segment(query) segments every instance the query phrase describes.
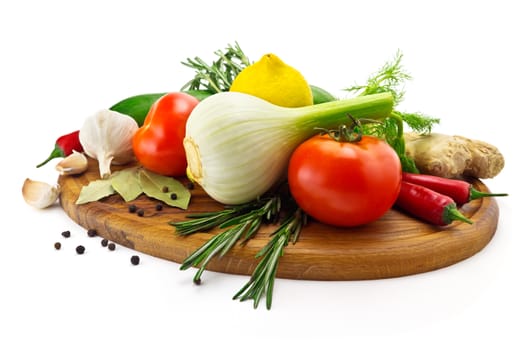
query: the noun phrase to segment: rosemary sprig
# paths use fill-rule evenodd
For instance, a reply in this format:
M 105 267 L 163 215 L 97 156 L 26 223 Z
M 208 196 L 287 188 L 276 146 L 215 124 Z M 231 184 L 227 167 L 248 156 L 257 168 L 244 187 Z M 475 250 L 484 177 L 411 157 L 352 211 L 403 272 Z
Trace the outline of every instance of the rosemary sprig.
M 241 244 L 250 239 L 259 229 L 264 220 L 271 221 L 275 219 L 281 210 L 281 197 L 277 194 L 264 199 L 258 200 L 245 205 L 235 207 L 219 212 L 214 215 L 210 213 L 204 217 L 184 222 L 172 223 L 176 228 L 177 232 L 185 235 L 214 227 L 226 230 L 214 236 L 203 245 L 187 257 L 182 263 L 180 269 L 185 270 L 191 267 L 195 267 L 200 266 L 193 279 L 194 283 L 201 284 L 201 277 L 207 265 L 214 256 L 218 255 L 222 257 L 242 238 Z
M 266 306 L 268 310 L 271 309 L 273 294 L 273 288 L 280 257 L 284 254 L 284 249 L 291 240 L 294 245 L 297 240 L 300 232 L 306 221 L 307 215 L 300 209 L 298 208 L 285 218 L 283 222 L 272 235 L 272 239 L 256 254 L 256 258 L 263 257 L 254 270 L 248 283 L 243 286 L 233 298 L 242 301 L 250 299 L 254 300 L 254 308 L 258 307 L 259 302 L 263 295 L 266 295 Z
M 233 298 L 242 300 L 254 299 L 254 308 L 257 307 L 262 296 L 266 295 L 267 300 L 266 305 L 269 310 L 272 302 L 273 288 L 278 262 L 290 240 L 294 243 L 298 240 L 299 234 L 306 221 L 307 215 L 300 210 L 290 194 L 287 186 L 281 186 L 278 191 L 263 198 L 241 205 L 229 207 L 217 212 L 199 213 L 187 215 L 190 220 L 179 222 L 169 222 L 176 228 L 176 232 L 181 236 L 216 228 L 225 230 L 215 235 L 192 253 L 182 263 L 180 269 L 185 270 L 191 267 L 199 267 L 193 279 L 194 284 L 200 284 L 202 275 L 212 258 L 224 256 L 236 243 L 244 244 L 256 234 L 264 222 L 278 222 L 281 216 L 286 213 L 278 227 L 271 235 L 270 241 L 253 258 L 262 258 L 253 272 L 250 280 Z
M 198 57 L 192 58 L 187 58 L 187 62 L 181 62 L 182 64 L 195 70 L 195 77 L 182 86 L 181 91 L 190 90 L 200 90 L 207 91 L 213 94 L 224 91 L 228 91 L 234 79 L 243 69 L 251 64 L 249 59 L 244 53 L 236 41 L 234 46 L 228 45 L 224 52 L 221 49 L 214 52 L 219 58 L 210 64 Z
M 261 205 L 259 201 L 256 201 L 245 204 L 236 206 L 231 206 L 217 212 L 192 213 L 187 215 L 186 217 L 193 220 L 178 222 L 169 222 L 169 224 L 175 227 L 178 234 L 184 236 L 189 235 L 193 233 L 206 231 L 215 227 L 218 227 L 225 222 L 249 211 L 257 208 Z

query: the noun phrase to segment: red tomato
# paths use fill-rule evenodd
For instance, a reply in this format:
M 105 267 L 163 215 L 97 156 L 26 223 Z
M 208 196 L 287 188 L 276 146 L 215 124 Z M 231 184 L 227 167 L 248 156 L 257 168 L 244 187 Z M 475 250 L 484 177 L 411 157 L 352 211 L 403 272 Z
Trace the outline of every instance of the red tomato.
M 187 162 L 183 145 L 183 141 L 185 134 L 186 121 L 194 108 L 199 102 L 199 100 L 188 94 L 180 92 L 173 92 L 165 95 L 158 99 L 151 107 L 144 121 L 144 123 L 135 134 L 133 138 L 133 148 L 136 158 L 143 167 L 151 171 L 168 176 L 182 176 L 186 173 Z
M 399 193 L 402 179 L 402 171 L 399 159 L 395 152 L 385 141 L 369 136 L 363 136 L 359 142 L 340 142 L 333 139 L 328 135 L 318 135 L 302 143 L 293 153 L 289 164 L 288 179 L 291 193 L 297 203 L 307 214 L 321 222 L 335 226 L 348 227 L 362 225 L 373 221 L 379 218 L 392 207 Z

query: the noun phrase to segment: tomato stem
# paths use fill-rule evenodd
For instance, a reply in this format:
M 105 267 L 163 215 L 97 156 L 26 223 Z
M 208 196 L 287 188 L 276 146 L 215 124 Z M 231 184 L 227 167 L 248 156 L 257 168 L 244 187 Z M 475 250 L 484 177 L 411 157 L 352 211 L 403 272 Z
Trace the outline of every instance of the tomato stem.
M 363 135 L 361 125 L 358 119 L 356 119 L 349 114 L 348 113 L 348 117 L 352 120 L 351 128 L 344 124 L 340 125 L 337 130 L 331 129 L 319 128 L 315 128 L 321 130 L 321 134 L 327 134 L 333 139 L 338 142 L 360 142 Z

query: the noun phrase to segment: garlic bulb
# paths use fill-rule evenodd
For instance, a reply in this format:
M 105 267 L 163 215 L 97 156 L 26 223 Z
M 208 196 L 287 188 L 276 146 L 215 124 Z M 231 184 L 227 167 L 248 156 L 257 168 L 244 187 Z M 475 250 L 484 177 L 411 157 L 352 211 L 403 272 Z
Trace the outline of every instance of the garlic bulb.
M 293 151 L 299 144 L 319 131 L 315 127 L 330 128 L 349 121 L 348 114 L 356 118 L 383 119 L 389 116 L 392 111 L 393 102 L 391 93 L 384 93 L 325 103 L 306 107 L 288 108 L 277 106 L 257 97 L 237 92 L 223 92 L 208 97 L 197 105 L 187 120 L 184 146 L 188 163 L 187 175 L 199 184 L 210 197 L 224 204 L 241 204 L 255 199 L 270 189 L 284 174 L 290 157 Z
M 24 199 L 26 203 L 36 208 L 42 209 L 50 206 L 56 202 L 58 198 L 60 191 L 58 185 L 54 186 L 47 183 L 41 181 L 37 181 L 27 178 L 24 182 L 22 189 L 22 194 Z
M 104 109 L 87 118 L 80 130 L 79 137 L 81 143 L 86 154 L 91 157 L 98 160 L 99 164 L 100 178 L 107 178 L 111 173 L 110 168 L 111 164 L 125 164 L 135 159 L 132 146 L 132 138 L 134 134 L 139 128 L 135 120 L 124 114 L 110 110 Z
M 71 175 L 80 174 L 86 171 L 88 167 L 88 163 L 87 159 L 83 153 L 75 151 L 68 156 L 60 161 L 60 162 L 56 164 L 55 169 L 62 175 Z

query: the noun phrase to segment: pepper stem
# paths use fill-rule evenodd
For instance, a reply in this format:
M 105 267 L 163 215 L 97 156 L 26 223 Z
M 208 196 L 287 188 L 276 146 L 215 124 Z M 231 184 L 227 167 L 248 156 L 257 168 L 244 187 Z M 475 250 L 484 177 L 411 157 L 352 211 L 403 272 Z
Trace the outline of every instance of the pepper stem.
M 504 193 L 491 193 L 483 192 L 479 191 L 472 187 L 470 189 L 469 200 L 473 200 L 485 197 L 505 196 L 509 195 L 508 194 Z
M 55 145 L 55 147 L 47 159 L 41 163 L 36 166 L 38 168 L 46 164 L 51 160 L 55 158 L 64 157 L 65 155 L 62 149 L 57 145 Z
M 443 216 L 444 220 L 445 223 L 448 224 L 455 220 L 463 221 L 464 222 L 470 224 L 474 224 L 471 220 L 466 217 L 459 211 L 454 203 L 451 204 L 446 206 L 444 212 Z

